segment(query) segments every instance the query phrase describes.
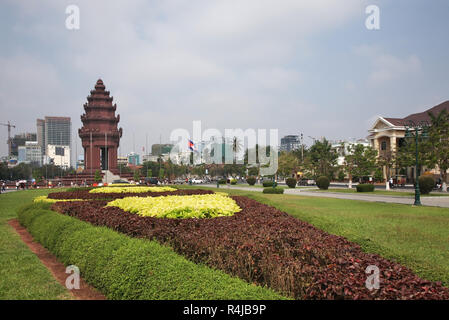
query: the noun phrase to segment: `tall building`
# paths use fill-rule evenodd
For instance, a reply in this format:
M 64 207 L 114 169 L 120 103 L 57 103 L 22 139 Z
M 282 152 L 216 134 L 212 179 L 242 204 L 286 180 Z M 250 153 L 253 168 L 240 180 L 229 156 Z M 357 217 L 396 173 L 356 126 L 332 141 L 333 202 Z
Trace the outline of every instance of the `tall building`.
M 45 136 L 45 121 L 41 119 L 37 119 L 36 123 L 37 129 L 37 140 L 38 144 L 41 148 L 41 151 L 44 156 L 46 151 Z
M 18 155 L 18 148 L 21 146 L 25 146 L 26 141 L 36 141 L 36 133 L 20 133 L 22 134 L 17 134 L 12 138 L 11 139 L 11 156 L 13 156 L 17 157 Z
M 18 163 L 23 163 L 21 162 L 35 164 L 39 166 L 43 165 L 42 164 L 42 158 L 43 160 L 41 149 L 37 141 L 26 141 L 24 146 L 19 146 L 18 149 Z
M 52 163 L 57 166 L 60 166 L 65 168 L 69 168 L 71 163 L 70 151 L 70 147 L 69 146 L 57 145 L 48 145 L 47 148 L 47 155 L 51 160 L 52 158 Z
M 45 135 L 45 146 L 52 145 L 67 146 L 71 146 L 71 117 L 52 117 L 46 116 L 44 121 L 45 121 L 44 127 Z
M 43 154 L 47 154 L 48 148 L 49 145 L 58 146 L 66 146 L 71 147 L 71 117 L 61 117 L 47 116 L 43 119 L 37 119 L 36 123 L 37 129 L 37 140 L 38 144 L 41 148 Z
M 300 148 L 301 144 L 300 137 L 297 135 L 288 135 L 281 138 L 281 142 L 280 151 L 285 151 L 289 152 L 294 150 L 298 150 Z

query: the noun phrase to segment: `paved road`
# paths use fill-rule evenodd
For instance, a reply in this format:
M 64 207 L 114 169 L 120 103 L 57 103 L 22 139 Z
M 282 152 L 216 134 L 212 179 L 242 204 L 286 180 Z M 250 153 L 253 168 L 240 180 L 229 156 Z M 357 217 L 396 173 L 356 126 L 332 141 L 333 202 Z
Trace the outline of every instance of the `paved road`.
M 320 197 L 366 201 L 405 204 L 413 205 L 414 201 L 414 197 L 400 196 L 373 195 L 357 194 L 350 194 L 335 192 L 325 192 L 309 191 L 317 188 L 313 188 L 301 189 L 297 188 L 295 189 L 285 189 L 285 194 L 299 195 L 304 196 Z M 432 197 L 421 197 L 421 201 L 422 205 L 444 207 L 449 208 L 449 196 L 434 196 Z M 221 189 L 234 189 L 257 192 L 262 192 L 263 188 L 249 187 L 240 186 L 220 186 Z M 216 185 L 207 185 L 205 186 L 216 187 Z

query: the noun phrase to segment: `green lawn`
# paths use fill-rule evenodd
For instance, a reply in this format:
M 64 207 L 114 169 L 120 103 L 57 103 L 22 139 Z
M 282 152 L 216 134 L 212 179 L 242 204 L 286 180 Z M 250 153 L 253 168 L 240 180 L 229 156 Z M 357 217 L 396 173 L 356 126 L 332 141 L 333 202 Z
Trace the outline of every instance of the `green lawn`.
M 365 195 L 386 195 L 391 196 L 410 197 L 414 197 L 415 194 L 414 191 L 407 192 L 405 191 L 400 191 L 376 190 L 372 192 L 365 192 L 361 193 L 357 192 L 355 188 L 350 189 L 348 188 L 331 188 L 327 190 L 322 190 L 318 189 L 312 190 L 311 191 L 323 192 L 327 192 L 350 193 L 355 193 Z M 421 194 L 422 197 L 430 197 L 449 196 L 449 193 L 437 192 L 431 192 L 430 194 L 424 195 Z
M 413 270 L 424 279 L 443 282 L 444 285 L 449 286 L 449 209 L 434 207 L 415 207 L 407 205 L 326 198 L 322 198 L 292 195 L 275 195 L 221 188 L 219 190 L 235 195 L 243 195 L 275 207 L 332 234 L 343 236 L 350 240 L 359 244 L 367 252 L 376 253 L 386 258 L 395 260 Z
M 72 299 L 66 288 L 62 286 L 56 281 L 48 270 L 21 240 L 19 236 L 12 227 L 7 224 L 8 219 L 16 218 L 16 209 L 22 205 L 31 202 L 35 196 L 48 194 L 49 190 L 31 190 L 0 194 L 0 299 Z

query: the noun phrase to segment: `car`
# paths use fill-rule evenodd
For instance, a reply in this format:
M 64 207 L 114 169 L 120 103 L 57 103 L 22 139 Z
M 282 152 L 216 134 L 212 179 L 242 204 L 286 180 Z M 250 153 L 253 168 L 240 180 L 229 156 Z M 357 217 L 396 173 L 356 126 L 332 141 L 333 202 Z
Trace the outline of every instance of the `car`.
M 204 183 L 204 180 L 196 178 L 194 178 L 190 181 L 194 184 L 197 184 Z
M 155 185 L 159 185 L 160 183 L 158 179 L 154 177 L 150 177 L 152 178 L 145 178 L 145 182 L 146 184 Z
M 117 180 L 113 180 L 112 184 L 129 184 L 129 182 L 125 180 L 119 179 Z

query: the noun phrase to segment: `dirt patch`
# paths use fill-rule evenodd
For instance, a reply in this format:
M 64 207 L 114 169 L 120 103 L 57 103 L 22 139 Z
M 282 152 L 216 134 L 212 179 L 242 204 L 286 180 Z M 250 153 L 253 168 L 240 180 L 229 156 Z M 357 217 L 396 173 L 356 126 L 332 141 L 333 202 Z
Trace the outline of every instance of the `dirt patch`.
M 56 259 L 56 257 L 40 244 L 34 241 L 30 233 L 22 226 L 20 224 L 17 219 L 8 220 L 8 224 L 18 233 L 22 240 L 47 268 L 58 282 L 65 287 L 65 282 L 69 274 L 65 274 L 66 267 Z M 68 290 L 75 300 L 106 300 L 106 297 L 84 281 L 81 277 L 80 280 L 80 289 Z

